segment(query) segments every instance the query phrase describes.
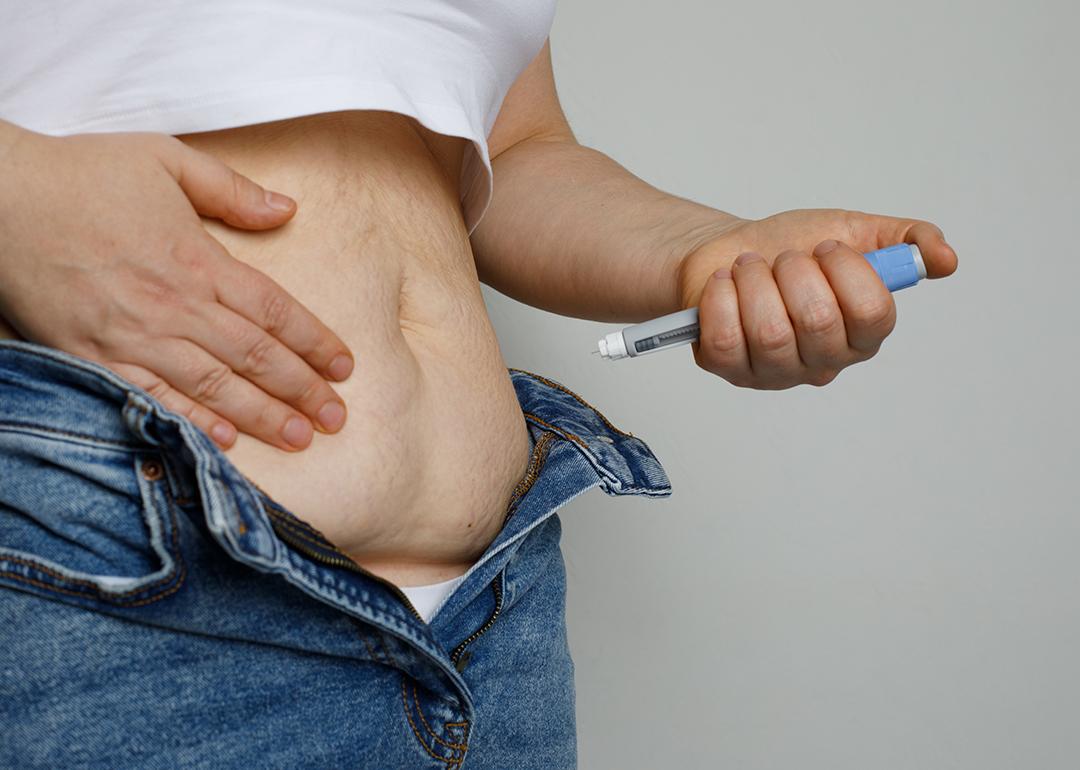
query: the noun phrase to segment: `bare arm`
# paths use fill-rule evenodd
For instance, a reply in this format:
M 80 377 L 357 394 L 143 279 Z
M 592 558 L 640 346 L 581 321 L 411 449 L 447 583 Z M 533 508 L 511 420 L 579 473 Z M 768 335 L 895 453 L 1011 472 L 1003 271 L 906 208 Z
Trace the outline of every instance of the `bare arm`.
M 661 191 L 642 180 L 601 152 L 577 143 L 555 95 L 549 46 L 545 47 L 509 91 L 489 141 L 495 178 L 494 201 L 471 238 L 480 276 L 485 283 L 528 304 L 568 315 L 599 320 L 622 321 L 640 320 L 679 309 L 676 268 L 681 258 L 725 226 L 737 221 L 737 217 Z
M 489 140 L 495 179 L 493 204 L 471 238 L 481 279 L 502 292 L 534 306 L 569 315 L 605 321 L 635 321 L 698 305 L 702 340 L 693 347 L 698 365 L 740 386 L 777 390 L 802 383 L 826 384 L 844 367 L 872 357 L 895 324 L 894 300 L 860 253 L 902 242 L 918 243 L 931 278 L 947 276 L 955 270 L 958 258 L 935 225 L 920 220 L 836 209 L 793 210 L 759 220 L 742 219 L 654 188 L 599 151 L 578 145 L 559 105 L 553 80 L 549 49 L 546 45 L 510 90 Z

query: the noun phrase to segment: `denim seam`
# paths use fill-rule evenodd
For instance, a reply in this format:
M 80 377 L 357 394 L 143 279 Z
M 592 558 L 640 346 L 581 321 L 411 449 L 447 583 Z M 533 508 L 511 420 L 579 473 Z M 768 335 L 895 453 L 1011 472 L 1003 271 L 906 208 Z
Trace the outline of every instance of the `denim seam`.
M 464 760 L 464 756 L 447 758 L 439 755 L 424 741 L 412 717 L 408 701 L 405 676 L 402 674 L 402 697 L 403 709 L 408 722 L 414 734 L 421 746 L 429 756 L 446 764 L 447 768 L 459 767 Z
M 186 580 L 186 566 L 180 552 L 178 536 L 178 524 L 170 496 L 165 493 L 171 528 L 172 554 L 177 566 L 171 573 L 146 586 L 113 595 L 103 594 L 101 588 L 93 582 L 67 576 L 36 561 L 18 557 L 0 555 L 0 561 L 22 564 L 68 585 L 82 585 L 94 594 L 53 585 L 7 570 L 0 570 L 0 575 L 45 589 L 87 599 L 94 599 L 126 607 L 134 607 L 143 606 L 160 600 L 176 592 Z M 136 601 L 125 601 L 124 597 L 145 593 L 175 580 L 175 584 L 159 594 Z M 147 505 L 152 505 L 152 502 L 143 501 Z
M 382 665 L 390 665 L 388 662 L 381 660 L 374 647 L 361 627 L 360 621 L 356 621 L 358 635 L 359 635 L 367 650 L 373 662 Z
M 552 431 L 545 431 L 536 443 L 524 476 L 512 491 L 511 496 L 504 519 L 504 526 L 532 487 L 546 463 L 547 458 L 551 447 L 551 443 L 557 434 Z
M 609 429 L 622 436 L 633 438 L 632 434 L 623 431 L 614 426 L 600 411 L 586 401 L 579 395 L 568 388 L 560 384 L 542 376 L 525 370 L 512 368 L 511 371 L 515 371 L 530 377 L 548 386 L 556 389 L 572 397 L 581 404 L 591 410 Z
M 468 750 L 468 744 L 458 744 L 445 741 L 439 738 L 437 734 L 432 730 L 423 713 L 415 680 L 414 679 L 412 688 L 413 692 L 413 699 L 416 705 L 416 711 L 425 730 L 437 743 L 451 749 L 456 749 L 464 751 Z M 455 725 L 459 725 L 462 723 L 453 723 Z M 448 727 L 451 723 L 445 723 Z
M 44 427 L 33 424 L 8 421 L 0 421 L 0 430 L 9 430 L 28 433 L 45 437 L 55 437 L 67 439 L 75 439 L 79 444 L 130 452 L 137 451 L 143 446 L 141 444 L 116 441 L 79 433 L 57 429 L 52 427 Z
M 632 484 L 623 487 L 621 480 L 606 467 L 594 454 L 589 448 L 586 442 L 577 435 L 567 430 L 554 425 L 534 415 L 528 417 L 548 429 L 557 432 L 565 438 L 576 444 L 592 465 L 606 480 L 629 492 L 635 492 L 644 489 Z
M 384 631 L 415 647 L 439 665 L 440 669 L 456 687 L 465 690 L 464 683 L 459 673 L 440 656 L 441 650 L 433 639 L 427 637 L 408 623 L 408 619 L 397 616 L 398 607 L 384 606 L 380 607 L 378 603 L 358 596 L 355 588 L 346 584 L 340 588 L 328 585 L 310 572 L 310 567 L 301 559 L 288 554 L 289 562 L 293 569 L 284 571 L 283 575 L 292 585 L 322 601 L 330 599 L 337 608 L 366 623 L 378 625 Z

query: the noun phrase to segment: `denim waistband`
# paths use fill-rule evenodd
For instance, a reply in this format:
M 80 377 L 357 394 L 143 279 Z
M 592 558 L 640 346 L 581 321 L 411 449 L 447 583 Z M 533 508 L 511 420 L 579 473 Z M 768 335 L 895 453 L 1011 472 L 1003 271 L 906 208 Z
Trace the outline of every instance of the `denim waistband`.
M 144 415 L 150 414 L 182 427 L 181 437 L 220 460 L 225 454 L 186 418 L 166 409 L 148 393 L 100 364 L 59 350 L 20 340 L 0 340 L 0 386 L 13 386 L 0 401 L 0 421 L 105 442 L 139 447 L 146 440 Z M 513 368 L 508 370 L 527 420 L 574 443 L 594 468 L 605 491 L 615 494 L 642 494 L 660 496 L 671 494 L 670 484 L 662 466 L 644 442 L 619 429 L 581 397 L 559 383 L 539 375 Z M 119 414 L 100 410 L 102 399 L 123 405 Z M 183 450 L 182 446 L 174 443 L 171 449 Z
M 207 527 L 233 557 L 264 571 L 292 570 L 291 559 L 275 532 L 267 512 L 275 507 L 270 500 L 233 465 L 215 443 L 186 418 L 166 409 L 154 397 L 101 365 L 64 352 L 17 340 L 0 340 L 0 422 L 6 428 L 48 432 L 73 440 L 134 448 L 158 447 L 167 455 L 195 470 L 193 474 L 167 474 L 176 498 L 200 497 L 203 501 Z M 525 487 L 532 500 L 528 515 L 513 515 L 472 571 L 482 568 L 490 557 L 522 538 L 541 516 L 594 485 L 611 495 L 637 495 L 663 497 L 671 494 L 671 486 L 659 461 L 642 440 L 619 429 L 576 393 L 556 381 L 514 368 L 508 370 L 534 442 L 551 440 L 573 448 L 568 457 L 561 446 L 558 453 L 565 457 L 562 477 Z M 366 597 L 369 613 L 408 637 L 414 636 L 411 620 L 398 606 Z
M 231 557 L 258 570 L 280 574 L 302 590 L 397 637 L 405 647 L 421 651 L 458 685 L 456 672 L 444 653 L 438 620 L 430 627 L 410 615 L 403 604 L 376 584 L 307 560 L 283 543 L 271 518 L 276 507 L 278 515 L 289 515 L 239 472 L 212 440 L 186 418 L 165 408 L 152 396 L 100 364 L 54 349 L 28 342 L 0 340 L 0 428 L 54 434 L 57 438 L 143 451 L 152 446 L 162 454 L 166 482 L 174 499 L 200 499 L 208 531 Z M 497 575 L 511 550 L 566 501 L 597 485 L 609 495 L 667 496 L 672 490 L 662 466 L 643 441 L 616 427 L 580 396 L 553 380 L 517 369 L 508 370 L 532 438 L 534 462 L 514 494 L 506 523 L 444 608 L 447 619 L 469 604 Z M 443 688 L 418 669 L 413 675 L 435 691 Z M 545 462 L 558 472 L 539 473 Z

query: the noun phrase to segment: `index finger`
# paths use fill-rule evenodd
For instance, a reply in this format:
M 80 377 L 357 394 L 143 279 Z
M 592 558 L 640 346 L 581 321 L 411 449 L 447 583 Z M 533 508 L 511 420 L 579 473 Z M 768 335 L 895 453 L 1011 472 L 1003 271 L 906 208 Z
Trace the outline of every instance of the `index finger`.
M 343 341 L 297 300 L 267 275 L 232 257 L 216 241 L 217 249 L 230 264 L 216 277 L 215 286 L 219 302 L 248 319 L 279 340 L 323 376 L 336 381 L 346 380 L 350 375 L 354 365 L 353 356 Z

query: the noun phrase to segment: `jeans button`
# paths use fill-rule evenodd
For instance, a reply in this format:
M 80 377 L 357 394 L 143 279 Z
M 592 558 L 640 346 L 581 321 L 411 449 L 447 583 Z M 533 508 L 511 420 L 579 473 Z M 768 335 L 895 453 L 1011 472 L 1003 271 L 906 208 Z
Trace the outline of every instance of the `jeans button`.
M 148 459 L 143 461 L 141 468 L 142 473 L 145 479 L 149 481 L 155 481 L 160 479 L 164 474 L 163 467 L 159 461 L 152 459 Z

